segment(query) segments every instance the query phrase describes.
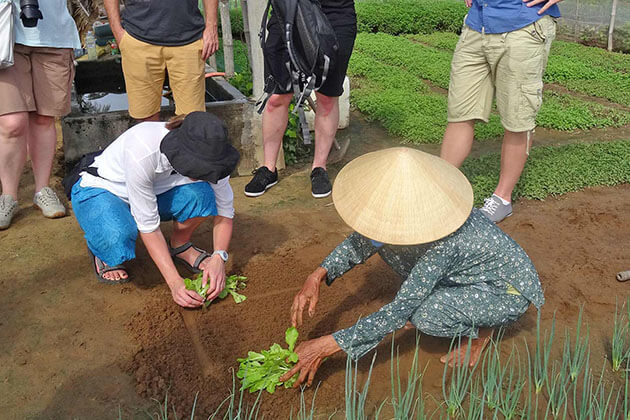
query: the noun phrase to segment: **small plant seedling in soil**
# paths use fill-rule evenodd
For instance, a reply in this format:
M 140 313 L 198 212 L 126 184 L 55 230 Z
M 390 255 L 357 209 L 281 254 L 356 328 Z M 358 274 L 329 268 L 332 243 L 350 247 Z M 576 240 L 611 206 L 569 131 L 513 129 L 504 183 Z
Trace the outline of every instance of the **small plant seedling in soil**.
M 275 343 L 271 346 L 269 350 L 262 350 L 260 353 L 249 351 L 247 358 L 240 358 L 236 360 L 240 363 L 237 377 L 241 379 L 242 385 L 241 390 L 249 389 L 250 393 L 265 390 L 270 393 L 274 393 L 277 387 L 283 384 L 286 389 L 292 387 L 298 377 L 297 373 L 291 378 L 283 383 L 279 379 L 293 367 L 298 360 L 298 356 L 294 351 L 298 336 L 298 332 L 295 327 L 291 327 L 286 330 L 285 339 L 289 349 L 282 348 L 279 344 Z
M 219 299 L 223 299 L 231 294 L 236 304 L 246 301 L 246 296 L 237 292 L 243 290 L 246 286 L 246 282 L 247 278 L 242 276 L 232 275 L 226 278 L 226 284 L 224 289 L 218 296 Z M 186 289 L 195 291 L 203 298 L 205 298 L 209 287 L 209 282 L 205 287 L 202 285 L 203 279 L 203 273 L 198 273 L 193 279 L 185 278 L 184 281 Z M 206 308 L 210 305 L 211 301 L 204 302 L 204 307 Z

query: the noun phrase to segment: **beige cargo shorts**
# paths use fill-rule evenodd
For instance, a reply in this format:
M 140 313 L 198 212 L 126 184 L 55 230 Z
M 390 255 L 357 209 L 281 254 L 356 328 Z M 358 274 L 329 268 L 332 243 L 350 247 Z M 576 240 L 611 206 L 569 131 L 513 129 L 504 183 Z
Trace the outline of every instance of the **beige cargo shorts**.
M 493 100 L 496 91 L 496 105 L 505 129 L 514 132 L 526 132 L 534 129 L 536 116 L 542 104 L 543 76 L 552 42 L 556 34 L 556 22 L 551 16 L 544 16 L 536 22 L 518 30 L 497 34 L 488 34 L 476 32 L 465 25 L 454 53 L 452 61 L 448 97 L 448 122 L 457 122 L 475 120 L 488 121 L 491 112 Z

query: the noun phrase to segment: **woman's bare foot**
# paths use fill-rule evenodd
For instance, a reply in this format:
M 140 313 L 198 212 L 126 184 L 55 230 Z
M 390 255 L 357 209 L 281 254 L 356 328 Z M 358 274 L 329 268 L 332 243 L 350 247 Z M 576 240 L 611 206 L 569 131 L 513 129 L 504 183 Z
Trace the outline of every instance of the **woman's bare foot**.
M 490 329 L 480 330 L 477 339 L 470 339 L 470 350 L 468 363 L 471 368 L 473 366 L 478 362 L 483 351 L 490 339 L 493 331 Z M 441 357 L 440 359 L 442 363 L 448 363 L 450 367 L 461 366 L 465 363 L 469 340 L 462 337 L 462 341 L 458 348 Z
M 114 270 L 103 273 L 102 276 L 105 279 L 111 281 L 119 281 L 124 280 L 128 278 L 128 274 L 125 270 L 121 269 L 119 270 Z M 97 271 L 99 275 L 101 274 L 98 268 L 99 266 L 98 262 L 100 262 L 103 266 L 107 267 L 107 265 L 101 260 L 97 258 L 99 257 L 95 257 L 95 265 Z

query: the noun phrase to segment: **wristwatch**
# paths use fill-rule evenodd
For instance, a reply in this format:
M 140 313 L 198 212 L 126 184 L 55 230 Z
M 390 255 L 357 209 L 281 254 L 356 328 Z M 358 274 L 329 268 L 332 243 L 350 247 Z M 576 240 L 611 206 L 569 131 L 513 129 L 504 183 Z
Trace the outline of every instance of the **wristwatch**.
M 219 255 L 221 259 L 225 262 L 227 262 L 228 258 L 228 253 L 224 250 L 215 250 L 210 256 Z

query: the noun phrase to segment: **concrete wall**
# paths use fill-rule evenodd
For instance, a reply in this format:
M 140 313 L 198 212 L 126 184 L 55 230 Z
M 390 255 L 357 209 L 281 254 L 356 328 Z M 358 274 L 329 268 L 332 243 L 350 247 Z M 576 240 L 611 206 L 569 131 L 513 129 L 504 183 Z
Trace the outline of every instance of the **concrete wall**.
M 64 143 L 64 156 L 67 168 L 73 166 L 84 154 L 95 151 L 102 150 L 126 130 L 135 124 L 126 111 L 117 111 L 98 114 L 85 114 L 74 112 L 62 119 L 62 128 Z M 226 123 L 231 142 L 241 152 L 241 160 L 235 172 L 240 175 L 248 175 L 258 166 L 257 151 L 261 131 L 259 126 L 254 123 L 255 119 L 252 114 L 255 114 L 254 104 L 246 98 L 237 90 L 222 79 L 214 80 L 235 99 L 226 101 L 206 103 L 206 110 L 217 115 Z M 174 114 L 174 107 L 163 107 L 160 113 L 161 120 L 166 120 Z

